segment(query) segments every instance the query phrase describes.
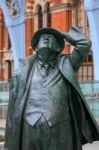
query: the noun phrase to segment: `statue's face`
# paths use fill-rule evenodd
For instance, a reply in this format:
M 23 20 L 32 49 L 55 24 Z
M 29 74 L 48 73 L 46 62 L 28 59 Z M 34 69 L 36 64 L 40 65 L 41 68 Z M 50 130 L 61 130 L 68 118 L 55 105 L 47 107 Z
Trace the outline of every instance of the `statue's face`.
M 41 61 L 46 62 L 50 61 L 56 58 L 58 53 L 59 52 L 61 47 L 60 46 L 57 40 L 53 35 L 49 34 L 45 34 L 41 35 L 41 36 L 39 40 L 38 44 L 35 50 L 37 52 L 38 56 L 38 57 Z
M 41 35 L 41 36 L 38 43 L 37 48 L 40 49 L 44 48 L 48 48 L 52 50 L 55 50 L 55 52 L 57 48 L 60 49 L 60 46 L 57 40 L 53 35 L 49 34 L 45 34 Z

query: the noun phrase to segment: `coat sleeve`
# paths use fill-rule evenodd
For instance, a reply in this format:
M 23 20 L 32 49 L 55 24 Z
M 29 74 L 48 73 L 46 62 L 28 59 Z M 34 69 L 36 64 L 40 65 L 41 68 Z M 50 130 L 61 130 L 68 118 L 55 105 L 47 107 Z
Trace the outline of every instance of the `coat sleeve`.
M 70 31 L 67 33 L 66 38 L 67 42 L 68 42 L 74 46 L 74 50 L 73 51 L 69 56 L 71 64 L 75 72 L 78 71 L 78 70 L 80 67 L 82 63 L 83 63 L 89 52 L 91 47 L 91 41 L 87 39 L 86 38 L 82 32 L 80 32 L 78 28 L 74 27 L 72 27 Z

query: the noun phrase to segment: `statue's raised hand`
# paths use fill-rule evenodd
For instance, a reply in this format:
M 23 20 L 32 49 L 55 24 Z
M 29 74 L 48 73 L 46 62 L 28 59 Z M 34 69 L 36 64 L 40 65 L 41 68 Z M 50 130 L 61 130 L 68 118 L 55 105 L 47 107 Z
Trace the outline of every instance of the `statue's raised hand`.
M 67 39 L 68 35 L 68 33 L 66 32 L 61 31 L 60 29 L 56 29 L 59 33 L 60 31 L 60 33 L 64 39 Z

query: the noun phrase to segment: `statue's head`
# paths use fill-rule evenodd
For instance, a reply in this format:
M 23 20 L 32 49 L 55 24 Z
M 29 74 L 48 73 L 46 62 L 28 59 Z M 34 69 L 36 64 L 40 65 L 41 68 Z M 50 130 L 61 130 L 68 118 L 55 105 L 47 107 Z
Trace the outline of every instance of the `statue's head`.
M 54 52 L 60 53 L 63 49 L 64 47 L 64 40 L 61 34 L 57 29 L 49 28 L 43 28 L 39 30 L 34 34 L 33 38 L 32 36 L 31 44 L 33 49 L 37 52 L 41 49 L 48 49 L 53 51 Z

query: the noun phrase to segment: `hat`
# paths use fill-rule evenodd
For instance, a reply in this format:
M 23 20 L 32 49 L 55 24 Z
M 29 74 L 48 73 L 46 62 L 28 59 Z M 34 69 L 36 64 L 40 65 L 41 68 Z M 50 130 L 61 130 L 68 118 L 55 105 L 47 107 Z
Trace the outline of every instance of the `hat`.
M 54 35 L 55 39 L 56 38 L 60 45 L 60 51 L 63 50 L 64 46 L 64 39 L 61 34 L 57 29 L 51 28 L 44 28 L 40 29 L 36 32 L 34 34 L 31 41 L 31 45 L 34 50 L 35 50 L 35 49 L 42 34 L 49 34 Z

